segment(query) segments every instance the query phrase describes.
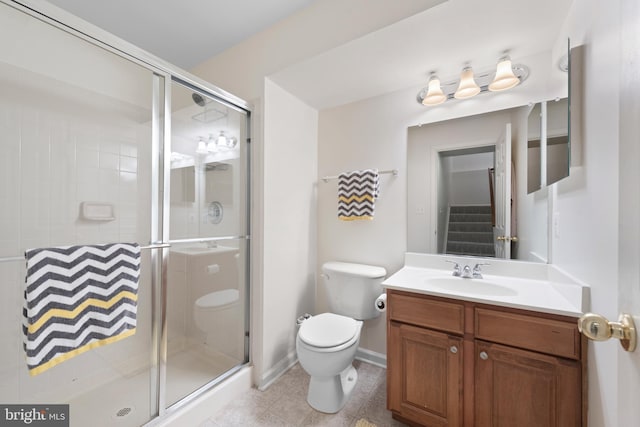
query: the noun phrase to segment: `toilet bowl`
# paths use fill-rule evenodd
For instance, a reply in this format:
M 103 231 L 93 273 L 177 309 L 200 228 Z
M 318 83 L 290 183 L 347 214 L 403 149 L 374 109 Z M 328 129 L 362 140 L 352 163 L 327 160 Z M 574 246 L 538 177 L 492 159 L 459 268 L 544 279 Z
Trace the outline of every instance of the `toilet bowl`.
M 345 404 L 357 380 L 357 372 L 352 365 L 358 346 L 363 322 L 348 317 L 330 313 L 324 313 L 305 320 L 300 327 L 296 341 L 296 349 L 299 361 L 304 370 L 311 376 L 307 400 L 312 407 L 321 412 L 330 413 L 338 412 Z
M 240 351 L 239 346 L 242 336 L 239 328 L 242 323 L 240 317 L 241 311 L 239 293 L 238 289 L 225 289 L 225 290 L 208 293 L 200 297 L 195 301 L 194 308 L 194 321 L 196 328 L 205 334 L 204 346 L 207 352 L 213 352 L 222 353 L 229 357 L 236 359 L 240 358 L 239 353 Z
M 316 410 L 327 413 L 335 413 L 341 410 L 348 400 L 355 386 L 358 377 L 356 369 L 352 365 L 359 343 L 363 320 L 375 317 L 380 314 L 375 308 L 375 300 L 382 291 L 381 283 L 387 272 L 382 267 L 336 262 L 324 263 L 322 269 L 329 296 L 332 312 L 324 313 L 302 320 L 296 339 L 296 349 L 299 362 L 303 369 L 311 376 L 307 398 L 307 402 Z

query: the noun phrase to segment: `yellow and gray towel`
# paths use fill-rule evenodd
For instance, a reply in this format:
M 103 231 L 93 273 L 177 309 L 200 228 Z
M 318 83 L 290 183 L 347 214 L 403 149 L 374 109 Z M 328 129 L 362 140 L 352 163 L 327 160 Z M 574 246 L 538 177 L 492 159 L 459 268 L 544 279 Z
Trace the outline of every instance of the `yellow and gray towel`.
M 57 247 L 26 250 L 25 255 L 27 262 L 23 331 L 25 339 L 24 344 L 30 375 L 37 375 L 58 364 L 90 349 L 114 342 L 134 334 L 136 326 L 137 300 L 140 266 L 140 247 L 136 244 L 117 244 Z
M 379 194 L 379 175 L 377 169 L 368 169 L 364 170 L 341 173 L 338 178 L 338 216 L 340 220 L 347 221 L 365 219 L 373 219 L 375 208 L 375 202 Z

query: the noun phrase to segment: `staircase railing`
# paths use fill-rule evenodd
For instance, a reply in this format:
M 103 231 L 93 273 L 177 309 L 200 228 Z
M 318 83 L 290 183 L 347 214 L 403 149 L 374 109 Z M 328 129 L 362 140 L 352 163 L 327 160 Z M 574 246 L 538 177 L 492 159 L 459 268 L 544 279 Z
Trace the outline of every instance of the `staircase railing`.
M 495 227 L 496 222 L 495 221 L 495 208 L 494 185 L 494 176 L 495 172 L 494 168 L 489 168 L 488 171 L 489 186 L 490 196 L 490 201 L 492 221 L 492 227 Z

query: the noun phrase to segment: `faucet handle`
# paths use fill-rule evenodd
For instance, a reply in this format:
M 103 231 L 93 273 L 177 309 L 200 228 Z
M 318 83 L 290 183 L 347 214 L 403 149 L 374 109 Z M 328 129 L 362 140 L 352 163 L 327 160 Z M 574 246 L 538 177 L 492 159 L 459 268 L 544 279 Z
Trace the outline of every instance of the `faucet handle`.
M 482 263 L 476 263 L 473 269 L 473 278 L 482 278 L 481 270 L 481 266 L 490 265 L 490 263 L 484 263 L 480 262 Z
M 444 260 L 449 263 L 454 264 L 452 276 L 461 276 L 461 267 L 459 263 L 451 260 Z

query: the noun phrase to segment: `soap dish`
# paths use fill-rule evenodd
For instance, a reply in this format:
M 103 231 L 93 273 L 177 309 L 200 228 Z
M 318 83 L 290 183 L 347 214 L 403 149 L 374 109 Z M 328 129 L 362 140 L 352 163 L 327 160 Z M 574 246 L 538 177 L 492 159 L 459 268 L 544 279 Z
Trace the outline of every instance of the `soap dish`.
M 115 220 L 114 205 L 110 203 L 88 202 L 81 202 L 81 217 L 86 220 L 93 221 L 110 221 Z

